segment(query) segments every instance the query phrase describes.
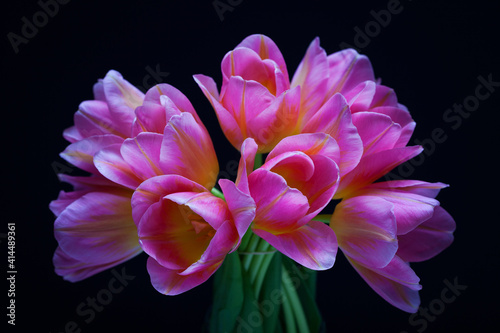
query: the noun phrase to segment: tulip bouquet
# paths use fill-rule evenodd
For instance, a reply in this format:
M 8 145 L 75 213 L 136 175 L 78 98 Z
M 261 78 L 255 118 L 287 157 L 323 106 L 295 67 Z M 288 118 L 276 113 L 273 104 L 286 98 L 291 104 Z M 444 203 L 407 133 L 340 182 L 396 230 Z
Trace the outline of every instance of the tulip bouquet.
M 165 295 L 177 295 L 198 286 L 214 275 L 213 303 L 208 315 L 206 330 L 212 332 L 239 332 L 251 328 L 253 332 L 317 332 L 324 328 L 315 300 L 316 271 L 332 269 L 339 247 L 354 268 L 376 293 L 402 311 L 415 312 L 419 305 L 419 279 L 409 264 L 432 258 L 451 244 L 456 223 L 435 198 L 445 184 L 411 180 L 384 181 L 383 177 L 395 167 L 422 152 L 421 146 L 406 146 L 416 125 L 406 107 L 399 103 L 394 92 L 376 79 L 368 58 L 350 49 L 327 55 L 315 38 L 290 81 L 283 55 L 271 39 L 262 35 L 251 35 L 224 56 L 221 64 L 222 84 L 219 91 L 213 78 L 195 74 L 194 79 L 214 109 L 225 136 L 241 154 L 236 179 L 219 179 L 218 160 L 209 134 L 187 97 L 171 85 L 159 84 L 143 94 L 113 69 L 94 85 L 94 100 L 83 101 L 74 116 L 74 125 L 63 132 L 70 145 L 60 154 L 66 161 L 87 172 L 88 176 L 59 175 L 61 181 L 71 184 L 75 190 L 61 193 L 49 206 L 56 216 L 54 231 L 58 244 L 53 260 L 57 274 L 72 282 L 84 279 L 144 252 L 148 255 L 147 268 L 154 288 Z M 333 212 L 324 212 L 327 205 Z

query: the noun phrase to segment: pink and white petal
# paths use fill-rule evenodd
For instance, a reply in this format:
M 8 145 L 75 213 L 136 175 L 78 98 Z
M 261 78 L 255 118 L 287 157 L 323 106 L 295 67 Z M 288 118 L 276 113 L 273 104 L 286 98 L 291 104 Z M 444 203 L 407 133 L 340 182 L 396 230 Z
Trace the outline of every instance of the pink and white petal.
M 59 155 L 67 161 L 83 170 L 93 173 L 99 173 L 93 161 L 94 155 L 104 148 L 116 144 L 120 144 L 123 142 L 123 138 L 110 134 L 93 136 L 71 144 Z
M 333 161 L 337 163 L 339 162 L 341 153 L 338 143 L 329 135 L 324 133 L 305 133 L 307 134 L 302 134 L 286 137 L 279 142 L 267 156 L 266 161 L 270 160 L 277 156 L 287 152 L 300 151 L 310 156 L 315 155 L 321 155 L 329 158 Z
M 356 87 L 360 83 L 369 80 L 374 82 L 375 79 L 372 67 L 370 61 L 366 56 L 358 54 L 354 49 L 347 49 L 332 54 L 327 57 L 329 79 L 328 84 L 329 96 L 332 96 L 338 92 L 344 93 Z
M 141 253 L 143 251 L 137 251 L 137 253 L 107 263 L 97 264 L 90 262 L 84 262 L 71 257 L 67 254 L 58 246 L 53 257 L 53 262 L 56 274 L 60 275 L 66 280 L 72 282 L 77 282 L 87 278 L 126 261 Z
M 219 101 L 219 94 L 215 82 L 212 78 L 202 75 L 194 75 L 193 77 L 211 104 L 215 111 L 221 127 L 226 137 L 236 149 L 240 150 L 241 145 L 245 138 L 238 122 L 234 115 L 227 110 Z
M 219 171 L 219 167 L 218 162 L 210 136 L 203 125 L 198 124 L 190 113 L 185 112 L 180 115 L 173 116 L 165 129 L 160 155 L 160 167 L 165 174 L 178 174 L 196 182 L 209 189 L 213 188 L 216 182 Z
M 299 190 L 290 188 L 287 184 L 284 178 L 279 175 L 264 169 L 256 169 L 249 177 L 249 186 L 251 195 L 256 204 L 256 214 L 253 226 L 254 229 L 259 229 L 274 233 L 283 233 L 292 231 L 300 227 L 297 223 L 299 219 L 305 215 L 310 207 L 307 198 Z
M 422 146 L 410 146 L 412 147 L 396 148 L 375 153 L 362 158 L 358 165 L 350 172 L 341 179 L 339 187 L 335 195 L 334 199 L 347 197 L 351 195 L 357 190 L 372 183 L 383 176 L 397 166 L 411 159 L 423 151 Z
M 226 179 L 220 179 L 219 184 L 223 193 L 233 220 L 239 236 L 239 238 L 236 246 L 238 246 L 245 233 L 246 233 L 256 214 L 256 205 L 253 199 L 249 194 L 249 192 L 244 192 L 237 187 L 234 183 Z
M 307 224 L 299 228 L 287 233 L 274 234 L 261 229 L 253 228 L 253 232 L 265 240 L 279 251 L 307 268 L 315 270 L 326 270 L 333 266 L 338 248 L 335 233 L 328 226 L 321 222 L 317 221 L 312 221 Z
M 127 187 L 134 190 L 138 187 L 143 180 L 137 176 L 127 162 L 123 158 L 120 151 L 122 144 L 114 144 L 100 150 L 94 157 L 93 161 L 97 169 L 103 176 L 117 184 Z
M 63 251 L 73 258 L 87 263 L 104 264 L 133 256 L 141 251 L 137 235 L 137 230 L 132 218 L 130 202 L 130 195 L 101 192 L 90 192 L 70 204 L 59 216 L 55 221 L 54 230 L 55 237 Z
M 359 196 L 343 200 L 337 205 L 331 218 L 330 227 L 334 230 L 337 237 L 339 246 L 346 255 L 364 265 L 371 267 L 384 267 L 392 260 L 398 248 L 397 235 L 397 227 L 392 204 L 380 198 L 371 196 Z
M 136 176 L 142 180 L 145 180 L 155 176 L 164 174 L 160 168 L 160 151 L 163 139 L 163 135 L 156 133 L 144 132 L 146 133 L 139 133 L 137 137 L 128 139 L 125 140 L 121 146 L 120 150 L 120 154 L 130 167 Z
M 437 206 L 432 217 L 407 234 L 398 236 L 399 244 L 397 255 L 405 261 L 412 262 L 419 262 L 427 260 L 435 256 L 451 245 L 454 239 L 453 233 L 456 229 L 456 225 L 454 220 L 449 213 L 441 207 Z
M 360 136 L 363 142 L 364 150 L 363 156 L 365 156 L 385 150 L 393 149 L 401 134 L 401 126 L 393 122 L 390 117 L 382 114 L 371 112 L 359 112 L 352 115 L 352 120 L 357 129 Z
M 150 178 L 139 185 L 133 194 L 131 199 L 132 213 L 133 218 L 137 226 L 138 226 L 144 214 L 151 205 L 160 201 L 164 197 L 173 193 L 180 193 L 203 192 L 207 189 L 198 184 L 181 176 L 175 175 L 163 175 L 151 178 Z
M 134 112 L 135 108 L 141 105 L 144 99 L 144 94 L 139 90 L 124 79 L 120 73 L 111 69 L 103 80 L 103 86 L 110 113 L 113 120 L 122 133 L 130 133 L 135 116 Z
M 250 138 L 246 138 L 241 147 L 241 157 L 239 163 L 236 181 L 235 182 L 236 187 L 241 191 L 249 195 L 248 179 L 248 175 L 252 172 L 258 147 L 254 139 Z
M 147 263 L 147 267 L 151 280 L 151 282 L 154 288 L 161 293 L 167 295 L 177 295 L 187 291 L 199 285 L 207 280 L 220 266 L 222 262 L 190 275 L 179 275 L 180 270 L 174 270 L 166 268 L 150 257 Z
M 363 153 L 363 144 L 357 129 L 352 122 L 351 113 L 344 97 L 340 94 L 336 94 L 325 103 L 321 108 L 309 121 L 302 130 L 302 133 L 311 133 L 322 132 L 328 134 L 335 139 L 340 149 L 340 161 L 336 161 L 339 166 L 341 177 L 354 169 L 359 162 Z
M 282 54 L 276 44 L 268 37 L 264 35 L 259 34 L 255 34 L 247 37 L 236 47 L 243 47 L 248 48 L 252 50 L 257 53 L 262 60 L 269 59 L 275 62 L 283 74 L 286 81 L 289 81 L 288 74 L 286 64 Z
M 326 100 L 325 98 L 327 93 L 328 85 L 328 76 L 324 74 L 328 72 L 328 64 L 326 52 L 320 46 L 319 38 L 317 36 L 309 46 L 304 57 L 298 67 L 291 81 L 291 89 L 300 86 L 301 88 L 301 117 L 300 122 L 306 123 L 321 106 Z
M 397 255 L 387 266 L 380 268 L 366 267 L 352 259 L 347 257 L 349 261 L 355 269 L 368 284 L 372 289 L 388 302 L 394 306 L 402 310 L 410 313 L 414 313 L 418 310 L 420 303 L 420 298 L 418 292 L 422 287 L 419 283 L 419 278 L 410 267 L 409 264 L 400 259 Z

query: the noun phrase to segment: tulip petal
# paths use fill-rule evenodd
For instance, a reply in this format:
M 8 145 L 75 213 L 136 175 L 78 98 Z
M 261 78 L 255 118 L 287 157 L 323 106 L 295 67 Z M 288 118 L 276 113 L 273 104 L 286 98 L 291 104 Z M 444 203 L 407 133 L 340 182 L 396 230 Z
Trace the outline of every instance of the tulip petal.
M 185 112 L 180 115 L 173 116 L 167 126 L 166 126 L 160 154 L 160 167 L 165 174 L 177 174 L 187 178 L 210 189 L 214 186 L 218 175 L 219 167 L 216 155 L 209 134 L 203 126 L 197 123 L 190 113 Z
M 236 47 L 243 47 L 248 48 L 252 50 L 257 53 L 262 60 L 269 59 L 275 62 L 283 74 L 286 81 L 289 81 L 288 74 L 286 64 L 284 59 L 279 49 L 275 43 L 267 36 L 258 34 L 254 34 L 247 37 Z
M 226 137 L 236 149 L 240 150 L 241 144 L 246 137 L 244 137 L 237 120 L 234 115 L 227 110 L 219 101 L 219 94 L 215 82 L 212 78 L 202 75 L 194 75 L 193 78 L 201 89 L 211 104 L 216 113 L 220 125 Z
M 410 146 L 412 147 L 396 148 L 375 153 L 362 158 L 358 165 L 340 181 L 339 187 L 334 197 L 334 199 L 346 197 L 350 195 L 355 191 L 363 187 L 372 183 L 390 171 L 397 166 L 411 159 L 423 151 L 422 146 Z
M 359 162 L 363 153 L 363 145 L 357 129 L 352 122 L 350 110 L 344 98 L 341 94 L 336 94 L 325 103 L 321 108 L 309 121 L 302 130 L 302 133 L 311 133 L 322 132 L 330 135 L 335 139 L 340 149 L 340 161 L 335 160 L 338 164 L 341 176 L 343 176 L 355 168 Z
M 199 285 L 207 280 L 220 266 L 222 262 L 213 265 L 190 275 L 180 275 L 178 270 L 174 270 L 166 268 L 157 262 L 154 258 L 150 257 L 147 263 L 147 268 L 151 278 L 151 282 L 154 288 L 161 293 L 167 295 L 177 295 L 187 291 Z
M 410 267 L 407 263 L 403 262 L 399 257 L 395 256 L 391 262 L 386 266 L 382 268 L 378 268 L 366 267 L 352 259 L 348 257 L 349 261 L 356 270 L 372 289 L 388 302 L 394 306 L 406 312 L 413 313 L 417 311 L 420 304 L 420 298 L 418 292 L 422 287 L 419 283 L 419 278 Z
M 253 228 L 264 230 L 274 233 L 280 233 L 289 232 L 301 226 L 297 225 L 298 219 L 305 215 L 310 207 L 307 199 L 299 190 L 290 188 L 287 184 L 284 178 L 277 174 L 263 169 L 257 169 L 249 175 L 249 186 L 251 195 L 254 199 L 256 204 L 256 216 L 254 221 Z
M 435 256 L 452 244 L 454 238 L 453 233 L 456 227 L 455 221 L 441 206 L 436 206 L 432 217 L 407 234 L 398 236 L 399 244 L 398 255 L 404 260 L 410 262 L 418 262 L 427 260 Z
M 301 87 L 301 118 L 299 122 L 306 123 L 321 106 L 326 101 L 325 97 L 327 92 L 328 76 L 324 74 L 328 72 L 328 65 L 326 52 L 319 45 L 319 39 L 317 36 L 309 46 L 303 59 L 299 65 L 293 77 L 291 84 L 291 88 L 299 86 Z
M 150 132 L 162 134 L 167 123 L 167 119 L 165 107 L 162 105 L 146 101 L 142 105 L 136 108 L 135 111 L 136 117 L 133 124 L 133 136 L 137 136 L 140 132 Z
M 390 117 L 382 114 L 371 112 L 359 112 L 352 115 L 352 120 L 358 131 L 363 143 L 364 151 L 363 155 L 366 156 L 380 151 L 392 149 L 399 138 L 401 134 L 401 125 L 394 123 Z
M 312 221 L 302 227 L 287 233 L 274 234 L 261 229 L 253 228 L 253 232 L 265 240 L 279 251 L 307 268 L 315 270 L 325 270 L 331 268 L 334 264 L 337 251 L 337 244 L 335 234 L 328 226 L 321 222 L 317 221 Z
M 252 172 L 258 147 L 254 139 L 250 138 L 246 138 L 241 147 L 241 157 L 239 163 L 236 181 L 235 182 L 236 187 L 244 193 L 249 194 L 248 179 L 248 175 Z
M 134 110 L 137 107 L 141 105 L 144 99 L 144 94 L 124 79 L 120 73 L 111 69 L 103 80 L 103 87 L 107 102 L 109 106 L 109 110 L 114 123 L 120 128 L 120 132 L 125 133 L 131 133 L 133 121 L 135 117 Z
M 346 49 L 332 54 L 327 57 L 329 78 L 328 84 L 329 94 L 331 96 L 338 92 L 342 93 L 350 90 L 356 87 L 360 83 L 368 80 L 373 81 L 375 80 L 373 70 L 370 61 L 366 56 L 358 54 L 354 49 Z
M 163 135 L 155 133 L 139 133 L 137 137 L 128 139 L 125 140 L 121 146 L 120 153 L 123 158 L 128 164 L 136 176 L 142 180 L 145 180 L 158 175 L 162 175 L 163 173 L 159 166 L 160 164 L 160 151 L 163 139 Z
M 141 251 L 137 235 L 137 231 L 131 216 L 130 197 L 132 192 L 126 191 L 115 191 L 114 193 L 98 192 L 89 192 L 69 205 L 56 219 L 54 229 L 55 236 L 62 250 L 69 256 L 77 260 L 98 265 L 112 263 L 132 257 Z
M 83 170 L 93 173 L 99 173 L 93 161 L 94 155 L 104 148 L 111 145 L 123 143 L 123 138 L 110 134 L 93 136 L 71 144 L 59 155 L 67 161 Z
M 181 176 L 175 175 L 162 175 L 156 177 L 150 178 L 139 185 L 132 196 L 131 202 L 132 210 L 132 215 L 136 225 L 139 225 L 143 215 L 151 205 L 160 201 L 163 197 L 173 193 L 188 192 L 202 192 L 207 190 L 200 185 Z
M 331 219 L 330 226 L 335 232 L 337 237 L 339 246 L 346 255 L 360 263 L 372 267 L 383 267 L 389 263 L 393 258 L 398 248 L 398 244 L 396 236 L 397 227 L 392 204 L 378 197 L 366 196 L 359 196 L 343 200 L 337 205 Z
M 129 131 L 121 132 L 119 127 L 117 127 L 110 113 L 107 103 L 102 101 L 90 100 L 92 101 L 85 101 L 81 103 L 78 110 L 74 116 L 74 122 L 82 138 L 87 138 L 96 135 L 113 134 L 125 138 L 129 136 Z
M 142 181 L 134 172 L 128 163 L 123 158 L 120 151 L 122 144 L 114 144 L 101 150 L 95 155 L 94 160 L 95 166 L 103 176 L 118 184 L 132 189 L 136 189 Z

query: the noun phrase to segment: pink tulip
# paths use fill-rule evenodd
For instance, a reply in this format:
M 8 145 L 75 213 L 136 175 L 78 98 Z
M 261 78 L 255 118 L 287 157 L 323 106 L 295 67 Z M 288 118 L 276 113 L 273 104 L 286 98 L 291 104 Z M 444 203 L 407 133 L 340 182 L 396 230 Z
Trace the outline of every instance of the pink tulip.
M 334 233 L 326 224 L 312 220 L 330 201 L 337 187 L 339 174 L 338 167 L 336 163 L 340 158 L 338 143 L 328 135 L 323 133 L 303 134 L 285 138 L 270 152 L 264 164 L 252 173 L 248 166 L 253 165 L 253 159 L 257 150 L 257 145 L 253 139 L 246 139 L 242 146 L 242 161 L 239 166 L 246 166 L 246 173 L 237 179 L 237 184 L 248 184 L 249 191 L 256 205 L 256 213 L 252 228 L 253 232 L 265 240 L 281 252 L 301 264 L 311 269 L 320 270 L 331 268 L 334 264 L 337 247 Z
M 127 260 L 142 252 L 138 240 L 137 231 L 131 213 L 130 202 L 133 191 L 116 184 L 103 177 L 96 168 L 93 159 L 99 151 L 113 145 L 123 143 L 131 134 L 135 106 L 142 104 L 143 94 L 129 83 L 117 71 L 109 71 L 105 77 L 94 85 L 95 100 L 82 102 L 74 117 L 75 125 L 64 131 L 64 137 L 72 143 L 61 153 L 61 157 L 81 169 L 90 173 L 90 177 L 77 177 L 60 174 L 60 180 L 72 185 L 75 190 L 68 192 L 61 191 L 57 199 L 50 203 L 50 208 L 57 217 L 54 226 L 55 236 L 59 244 L 53 259 L 56 273 L 73 282 L 81 280 Z
M 340 247 L 353 266 L 368 284 L 389 303 L 407 312 L 417 312 L 420 301 L 418 292 L 421 288 L 418 277 L 410 267 L 409 262 L 426 260 L 438 254 L 452 243 L 455 223 L 449 214 L 439 206 L 439 202 L 434 199 L 444 184 L 409 180 L 381 182 L 370 184 L 357 190 L 338 204 L 332 216 L 330 226 L 334 230 Z

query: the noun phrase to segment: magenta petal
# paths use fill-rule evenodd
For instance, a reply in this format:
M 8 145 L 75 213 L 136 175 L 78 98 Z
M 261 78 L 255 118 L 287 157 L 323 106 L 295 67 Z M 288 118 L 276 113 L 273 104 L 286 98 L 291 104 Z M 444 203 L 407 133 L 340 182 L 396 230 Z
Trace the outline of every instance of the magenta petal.
M 193 116 L 200 124 L 201 122 L 194 108 L 189 100 L 181 91 L 174 87 L 168 84 L 158 84 L 148 90 L 145 97 L 145 101 L 149 101 L 157 103 L 162 105 L 168 108 L 172 109 L 174 108 L 181 112 L 187 112 L 193 115 Z M 165 119 L 168 123 L 169 118 Z M 169 110 L 166 110 L 167 114 L 169 113 Z
M 418 310 L 420 303 L 420 298 L 418 292 L 422 287 L 419 283 L 419 279 L 410 266 L 398 257 L 396 255 L 391 262 L 386 266 L 382 268 L 377 268 L 367 267 L 347 257 L 352 265 L 356 270 L 372 289 L 388 302 L 394 306 L 402 310 L 410 313 L 414 313 Z
M 343 93 L 356 87 L 360 83 L 368 80 L 373 81 L 375 80 L 372 67 L 370 61 L 366 56 L 358 54 L 354 49 L 346 49 L 327 56 L 329 71 L 329 80 L 328 84 L 330 97 L 337 92 Z
M 219 167 L 218 162 L 210 136 L 203 125 L 198 124 L 190 113 L 185 112 L 180 115 L 173 116 L 165 129 L 160 155 L 160 167 L 165 174 L 178 174 L 196 182 L 210 189 L 214 187 L 219 171 Z
M 111 116 L 114 122 L 120 129 L 120 133 L 131 133 L 132 128 L 132 124 L 135 118 L 134 109 L 142 104 L 144 98 L 144 94 L 124 79 L 119 72 L 112 70 L 108 72 L 103 80 L 103 86 L 106 99 L 108 103 Z
M 390 117 L 382 114 L 371 112 L 359 112 L 352 115 L 352 120 L 357 129 L 360 136 L 363 142 L 364 150 L 364 157 L 374 153 L 394 148 L 395 145 L 401 134 L 401 126 L 393 122 Z
M 107 147 L 99 151 L 94 158 L 94 163 L 96 167 L 103 176 L 116 183 L 134 190 L 142 181 L 133 171 L 127 162 L 123 158 L 120 152 L 122 144 L 116 144 Z
M 351 113 L 347 104 L 344 98 L 341 94 L 336 94 L 330 98 L 312 118 L 308 122 L 303 129 L 301 133 L 313 133 L 320 132 L 327 133 L 335 139 L 340 149 L 340 161 L 335 160 L 339 166 L 341 177 L 356 167 L 360 160 L 363 153 L 363 145 L 357 129 L 352 122 Z
M 160 201 L 165 196 L 173 193 L 184 192 L 202 192 L 207 190 L 200 185 L 183 177 L 176 175 L 162 175 L 156 177 L 150 178 L 139 185 L 133 195 L 131 201 L 133 219 L 137 226 L 139 224 L 143 215 L 151 205 Z
M 336 207 L 331 219 L 330 227 L 334 230 L 337 237 L 339 246 L 345 254 L 360 263 L 372 267 L 383 267 L 389 263 L 395 255 L 398 248 L 398 244 L 396 234 L 397 229 L 395 216 L 392 211 L 393 205 L 381 198 L 369 196 L 358 196 L 351 198 L 342 200 Z
M 254 139 L 250 138 L 246 138 L 241 147 L 241 157 L 239 163 L 238 169 L 237 176 L 235 183 L 238 189 L 247 194 L 249 194 L 248 179 L 248 175 L 252 172 L 258 147 Z
M 452 244 L 454 238 L 453 233 L 456 227 L 455 221 L 441 206 L 436 206 L 432 217 L 407 234 L 398 236 L 399 244 L 399 248 L 397 254 L 404 260 L 410 262 L 418 262 L 427 260 L 435 256 Z
M 216 265 L 211 266 L 204 270 L 201 270 L 193 274 L 187 275 L 180 275 L 180 270 L 174 270 L 166 268 L 158 263 L 156 260 L 150 257 L 147 263 L 147 268 L 151 278 L 151 282 L 154 288 L 161 293 L 167 295 L 177 295 L 187 291 L 199 285 L 207 280 L 218 268 L 222 262 L 221 262 Z
M 71 144 L 59 155 L 70 163 L 82 169 L 91 173 L 98 173 L 93 161 L 94 155 L 104 148 L 111 145 L 123 143 L 123 138 L 110 134 L 93 136 Z
M 337 251 L 337 243 L 335 234 L 328 226 L 321 222 L 317 221 L 312 221 L 307 224 L 293 231 L 287 233 L 273 234 L 264 230 L 257 229 L 253 229 L 253 232 L 265 240 L 279 251 L 307 268 L 315 270 L 325 270 L 331 268 L 334 264 Z
M 149 133 L 140 133 L 137 137 L 125 140 L 121 146 L 120 151 L 122 157 L 128 164 L 136 176 L 142 180 L 145 180 L 152 177 L 163 174 L 163 173 L 159 166 L 160 164 L 160 150 L 163 139 L 163 135 L 155 133 Z
M 286 81 L 288 81 L 288 75 L 285 61 L 279 49 L 275 43 L 267 36 L 258 34 L 254 34 L 247 37 L 236 47 L 243 47 L 248 48 L 252 50 L 257 53 L 262 60 L 269 59 L 275 62 L 283 74 Z
M 113 134 L 123 137 L 128 137 L 130 133 L 128 131 L 124 133 L 120 132 L 120 128 L 118 128 L 110 114 L 108 106 L 105 102 L 92 100 L 90 101 L 85 101 L 81 103 L 77 112 L 75 113 L 74 118 L 75 125 L 82 136 L 84 138 L 96 135 Z
M 396 148 L 375 153 L 362 158 L 358 165 L 342 179 L 334 198 L 340 198 L 345 197 L 351 194 L 355 191 L 363 187 L 372 183 L 383 176 L 397 166 L 416 156 L 424 150 L 421 146 L 410 146 L 412 147 Z
M 135 111 L 136 117 L 134 121 L 132 130 L 133 136 L 137 136 L 140 132 L 150 132 L 162 134 L 167 123 L 165 107 L 159 104 L 153 103 L 145 100 L 144 104 L 136 108 Z
M 303 59 L 299 65 L 293 77 L 291 84 L 291 88 L 299 86 L 301 87 L 301 104 L 302 118 L 304 122 L 307 122 L 315 112 L 319 109 L 326 99 L 328 76 L 324 74 L 328 72 L 328 65 L 326 53 L 319 45 L 319 39 L 317 36 L 309 46 Z
M 193 77 L 211 104 L 216 113 L 220 125 L 226 137 L 231 143 L 236 148 L 239 150 L 242 143 L 245 138 L 243 135 L 237 120 L 234 115 L 229 112 L 220 102 L 219 95 L 215 82 L 212 78 L 202 75 L 194 75 Z
M 284 178 L 277 174 L 263 169 L 258 169 L 250 174 L 249 181 L 250 193 L 256 204 L 256 218 L 252 227 L 278 233 L 289 232 L 296 229 L 300 225 L 297 225 L 298 220 L 306 214 L 309 208 L 309 204 L 307 199 L 299 190 L 290 188 L 287 184 Z
M 227 205 L 230 212 L 239 236 L 238 245 L 244 235 L 255 217 L 256 211 L 256 206 L 254 200 L 249 194 L 242 191 L 232 182 L 225 179 L 219 180 L 219 184 L 224 194 Z
M 55 236 L 62 250 L 69 256 L 85 263 L 100 264 L 105 264 L 118 261 L 135 255 L 141 251 L 137 235 L 137 231 L 132 219 L 130 203 L 130 191 L 113 193 L 91 192 L 84 195 L 69 205 L 59 216 L 55 221 L 54 230 Z

